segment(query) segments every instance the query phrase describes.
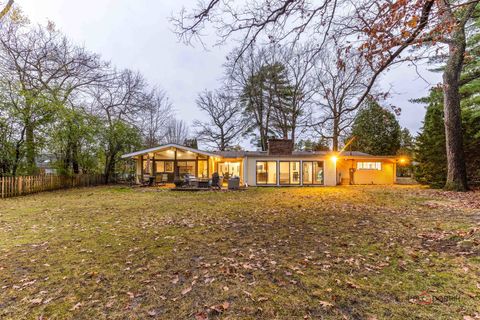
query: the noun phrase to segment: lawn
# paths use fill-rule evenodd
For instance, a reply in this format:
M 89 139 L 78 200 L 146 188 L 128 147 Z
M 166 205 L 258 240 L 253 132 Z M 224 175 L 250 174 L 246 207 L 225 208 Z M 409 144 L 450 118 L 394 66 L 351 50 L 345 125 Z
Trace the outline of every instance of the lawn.
M 199 192 L 195 193 L 113 186 L 52 192 L 0 201 L 0 319 L 371 319 L 480 319 L 480 192 L 458 194 L 413 187 L 259 188 L 236 192 Z

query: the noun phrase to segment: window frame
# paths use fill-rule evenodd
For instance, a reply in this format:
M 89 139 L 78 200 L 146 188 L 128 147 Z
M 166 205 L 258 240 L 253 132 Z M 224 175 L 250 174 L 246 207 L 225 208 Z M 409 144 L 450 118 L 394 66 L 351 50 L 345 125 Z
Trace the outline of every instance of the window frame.
M 278 173 L 277 171 L 278 179 L 278 184 L 282 186 L 301 186 L 302 184 L 302 175 L 303 165 L 301 160 L 282 160 L 278 161 Z M 283 163 L 288 163 L 288 172 L 289 182 L 288 184 L 282 183 L 280 181 L 280 173 L 281 175 L 280 168 L 280 164 Z M 292 183 L 291 174 L 291 165 L 294 161 L 295 162 L 299 164 L 299 168 L 298 172 L 299 174 L 299 178 L 298 183 Z
M 277 186 L 279 182 L 279 174 L 278 161 L 274 160 L 275 161 L 261 160 L 256 160 L 255 165 L 255 182 L 257 186 Z M 271 163 L 275 163 L 275 183 L 268 183 L 268 174 L 269 170 L 267 169 L 265 170 L 267 174 L 266 183 L 259 183 L 258 180 L 258 173 L 257 169 L 258 167 L 258 163 L 263 163 L 265 164 L 270 162 Z
M 382 167 L 383 165 L 381 161 L 357 161 L 356 165 L 356 169 L 362 171 L 382 171 Z M 360 165 L 361 164 L 367 164 L 365 163 L 374 164 L 374 168 L 368 167 L 370 168 L 364 168 L 363 165 L 362 166 L 362 168 L 359 167 Z M 377 169 L 377 164 L 379 165 Z
M 301 163 L 302 169 L 302 185 L 311 186 L 324 186 L 325 184 L 325 161 L 323 160 L 308 160 L 306 161 L 302 161 L 302 165 Z M 304 167 L 303 164 L 306 163 L 310 163 L 312 167 L 311 178 L 310 176 L 312 183 L 304 183 L 304 178 L 303 180 L 304 174 L 304 170 L 303 172 Z M 314 163 L 317 163 L 320 162 L 322 163 L 322 183 L 316 183 L 315 175 L 314 169 Z

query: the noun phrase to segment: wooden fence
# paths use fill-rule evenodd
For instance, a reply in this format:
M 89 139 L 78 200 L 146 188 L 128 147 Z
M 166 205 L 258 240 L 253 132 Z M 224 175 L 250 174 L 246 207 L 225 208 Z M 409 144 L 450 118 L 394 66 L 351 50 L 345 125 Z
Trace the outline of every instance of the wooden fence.
M 104 176 L 99 174 L 97 175 L 92 175 L 83 174 L 79 175 L 70 176 L 48 175 L 28 176 L 6 177 L 0 177 L 0 198 L 6 198 L 20 196 L 45 191 L 78 187 L 83 187 L 99 185 L 104 183 Z

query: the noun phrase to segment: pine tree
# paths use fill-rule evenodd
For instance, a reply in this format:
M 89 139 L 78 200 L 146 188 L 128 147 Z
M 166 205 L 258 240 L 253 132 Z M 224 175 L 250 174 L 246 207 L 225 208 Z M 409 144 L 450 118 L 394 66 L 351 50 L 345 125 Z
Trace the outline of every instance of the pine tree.
M 447 170 L 445 138 L 445 132 L 443 114 L 442 91 L 438 88 L 432 89 L 428 98 L 423 99 L 428 104 L 424 121 L 423 126 L 419 135 L 416 140 L 417 144 L 415 160 L 418 163 L 414 171 L 416 180 L 421 183 L 428 184 L 434 188 L 441 188 L 445 185 Z
M 400 148 L 401 138 L 401 128 L 393 113 L 381 107 L 376 101 L 370 100 L 365 108 L 360 111 L 356 118 L 352 127 L 352 135 L 354 138 L 351 149 L 375 155 L 395 155 Z

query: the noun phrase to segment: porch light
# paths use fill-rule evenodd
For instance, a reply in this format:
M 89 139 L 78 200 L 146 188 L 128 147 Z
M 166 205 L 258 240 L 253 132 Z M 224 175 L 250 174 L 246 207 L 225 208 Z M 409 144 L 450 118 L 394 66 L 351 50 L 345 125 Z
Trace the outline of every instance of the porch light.
M 338 159 L 338 157 L 336 156 L 332 156 L 331 158 L 332 162 L 336 163 Z
M 403 164 L 407 163 L 407 159 L 405 158 L 400 158 L 399 160 L 400 164 Z

